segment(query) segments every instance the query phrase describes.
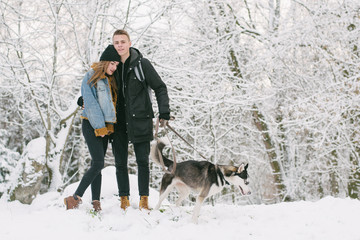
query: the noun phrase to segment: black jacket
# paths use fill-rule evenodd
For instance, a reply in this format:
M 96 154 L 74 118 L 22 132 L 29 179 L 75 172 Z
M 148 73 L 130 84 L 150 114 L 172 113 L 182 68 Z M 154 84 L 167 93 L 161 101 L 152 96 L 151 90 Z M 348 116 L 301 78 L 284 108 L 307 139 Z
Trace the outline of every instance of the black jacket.
M 117 81 L 118 90 L 117 111 L 117 123 L 115 127 L 115 131 L 126 131 L 127 133 L 129 142 L 137 143 L 138 142 L 151 141 L 153 138 L 153 122 L 154 114 L 147 87 L 150 87 L 154 91 L 158 105 L 159 114 L 169 114 L 169 99 L 166 86 L 148 59 L 144 58 L 140 52 L 134 48 L 130 48 L 130 55 L 125 64 L 120 63 L 116 72 L 115 73 L 115 77 Z M 145 77 L 145 84 L 138 79 L 133 68 L 140 63 L 140 60 Z

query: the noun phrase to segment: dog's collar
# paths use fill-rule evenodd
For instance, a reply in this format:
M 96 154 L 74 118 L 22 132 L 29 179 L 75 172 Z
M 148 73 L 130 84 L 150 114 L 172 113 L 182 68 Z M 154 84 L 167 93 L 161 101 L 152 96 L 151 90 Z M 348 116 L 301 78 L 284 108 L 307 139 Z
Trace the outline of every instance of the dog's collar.
M 222 185 L 225 181 L 226 186 L 227 185 L 231 185 L 230 184 L 225 178 L 224 175 L 221 170 L 218 166 L 217 164 L 216 167 L 216 168 L 221 180 Z

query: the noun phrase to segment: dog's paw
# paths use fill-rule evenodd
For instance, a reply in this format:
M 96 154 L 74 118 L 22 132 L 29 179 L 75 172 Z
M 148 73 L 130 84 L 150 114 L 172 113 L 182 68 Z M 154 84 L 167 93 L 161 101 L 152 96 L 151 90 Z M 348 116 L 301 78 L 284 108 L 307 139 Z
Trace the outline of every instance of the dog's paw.
M 198 217 L 193 216 L 192 219 L 192 223 L 197 224 L 198 224 Z

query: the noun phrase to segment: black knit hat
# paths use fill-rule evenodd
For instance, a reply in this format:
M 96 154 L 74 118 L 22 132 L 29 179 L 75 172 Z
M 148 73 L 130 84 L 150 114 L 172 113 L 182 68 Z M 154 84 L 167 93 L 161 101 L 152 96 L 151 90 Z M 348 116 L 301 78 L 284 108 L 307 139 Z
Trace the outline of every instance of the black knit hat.
M 120 62 L 120 57 L 113 45 L 107 45 L 109 46 L 105 49 L 100 58 L 100 61 L 115 61 Z

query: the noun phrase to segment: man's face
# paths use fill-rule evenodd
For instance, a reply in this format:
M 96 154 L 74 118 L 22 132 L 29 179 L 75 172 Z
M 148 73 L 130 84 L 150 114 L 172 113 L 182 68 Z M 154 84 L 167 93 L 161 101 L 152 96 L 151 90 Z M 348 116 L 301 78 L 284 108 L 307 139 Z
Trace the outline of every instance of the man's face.
M 130 41 L 126 35 L 116 35 L 114 36 L 113 37 L 113 44 L 118 53 L 121 57 L 123 57 L 127 58 L 129 55 L 129 50 L 131 46 L 131 42 Z

